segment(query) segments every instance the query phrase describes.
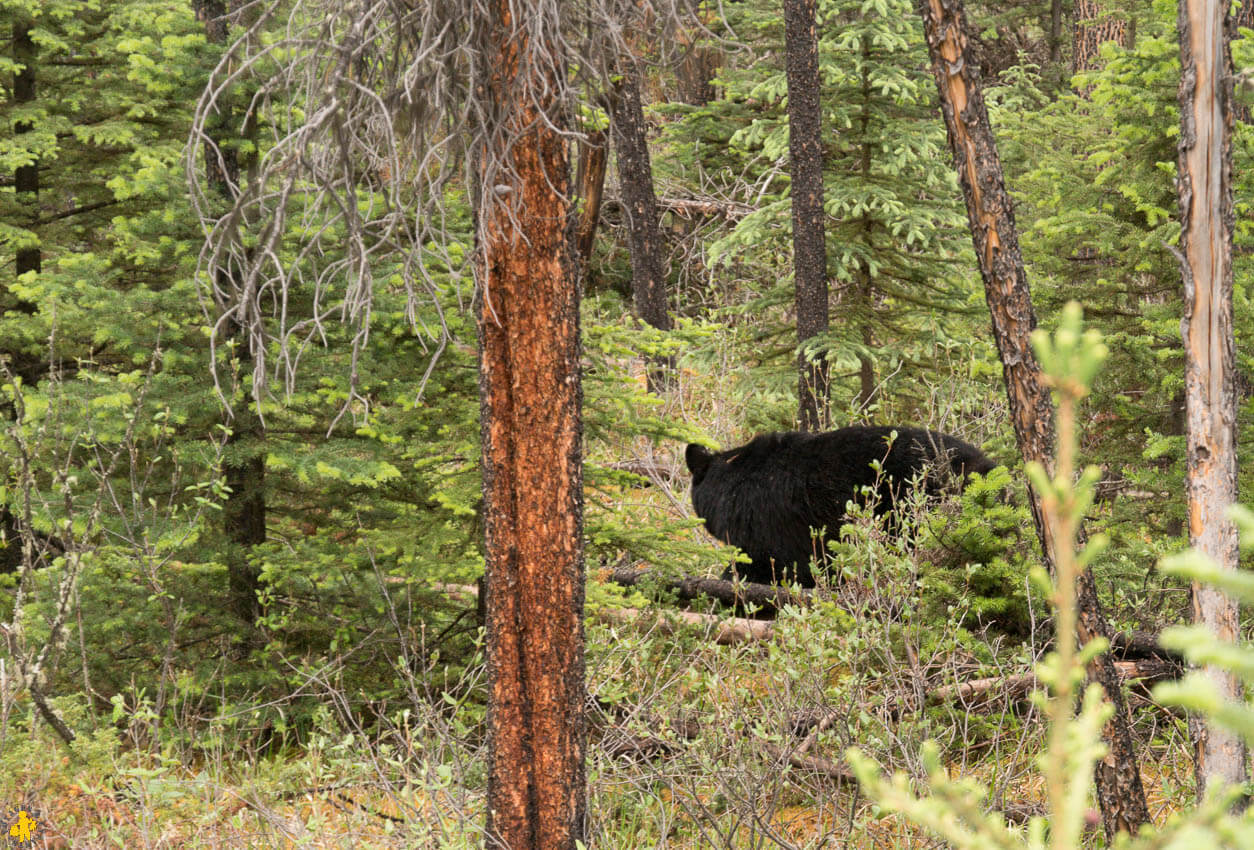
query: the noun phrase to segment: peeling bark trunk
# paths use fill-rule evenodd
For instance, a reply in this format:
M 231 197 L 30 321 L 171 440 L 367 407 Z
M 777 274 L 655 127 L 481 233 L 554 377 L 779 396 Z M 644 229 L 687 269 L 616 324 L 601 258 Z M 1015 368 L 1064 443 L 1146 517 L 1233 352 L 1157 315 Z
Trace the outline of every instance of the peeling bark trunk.
M 1225 512 L 1237 499 L 1235 356 L 1234 352 L 1232 250 L 1234 218 L 1231 178 L 1232 62 L 1228 45 L 1227 0 L 1180 0 L 1178 19 L 1181 55 L 1179 164 L 1177 185 L 1181 210 L 1181 265 L 1185 294 L 1182 328 L 1186 358 L 1185 368 L 1188 518 L 1190 543 L 1226 570 L 1238 567 L 1238 533 Z M 1200 800 L 1212 785 L 1245 783 L 1247 749 L 1239 734 L 1209 725 L 1193 714 L 1188 724 L 1195 743 L 1197 791 Z M 1234 643 L 1239 634 L 1239 604 L 1216 589 L 1194 582 L 1192 588 L 1193 619 L 1223 640 Z M 1207 665 L 1202 672 L 1230 701 L 1243 702 L 1243 686 L 1235 674 Z
M 230 429 L 223 465 L 223 475 L 229 491 L 223 509 L 223 529 L 227 544 L 228 595 L 231 608 L 238 618 L 252 625 L 260 615 L 260 571 L 252 564 L 252 550 L 266 539 L 265 465 L 264 430 L 246 394 L 226 423 Z M 207 184 L 221 198 L 224 210 L 233 204 L 240 189 L 241 172 L 237 149 L 226 141 L 239 134 L 239 128 L 232 127 L 230 109 L 224 109 L 204 145 Z M 221 0 L 193 0 L 196 18 L 204 26 L 207 42 L 225 46 L 228 36 L 225 3 Z M 252 371 L 253 358 L 248 337 L 237 322 L 229 321 L 226 340 L 235 343 L 238 362 L 235 373 L 237 383 Z M 214 270 L 221 291 L 238 290 L 229 281 L 230 269 L 220 267 Z
M 829 305 L 825 243 L 820 90 L 817 50 L 817 12 L 815 0 L 783 0 L 785 29 L 791 178 L 791 206 L 794 256 L 795 302 L 797 315 L 799 423 L 801 430 L 820 431 L 830 427 L 830 385 L 828 363 L 822 355 L 811 357 L 803 350 L 807 341 L 829 330 Z
M 486 187 L 478 213 L 478 314 L 485 543 L 486 649 L 489 675 L 487 825 L 489 847 L 565 850 L 584 838 L 585 810 L 582 495 L 579 345 L 579 288 L 566 229 L 569 211 L 567 148 L 559 105 L 551 97 L 559 87 L 544 75 L 564 73 L 551 45 L 530 40 L 543 25 L 517 26 L 514 0 L 493 0 L 488 7 L 492 22 L 479 82 L 496 123 L 476 160 L 481 167 L 504 166 L 480 181 Z M 522 7 L 520 14 L 541 15 L 534 7 Z
M 1030 345 L 1030 334 L 1036 323 L 1019 246 L 1013 214 L 981 90 L 977 62 L 969 48 L 962 0 L 920 0 L 920 7 L 949 140 L 969 214 L 969 220 L 999 352 L 1017 441 L 1023 457 L 1053 469 L 1054 428 L 1052 403 Z M 1118 831 L 1133 833 L 1150 820 L 1131 734 L 1127 705 L 1109 652 L 1089 663 L 1089 680 L 1100 682 L 1115 711 L 1103 734 L 1109 752 L 1096 766 L 1097 795 L 1108 840 Z M 1076 586 L 1077 636 L 1081 645 L 1098 636 L 1109 638 L 1112 633 L 1103 615 L 1091 571 L 1083 571 Z M 1039 496 L 1030 490 L 1033 519 L 1049 566 L 1053 567 L 1056 546 L 1041 513 Z
M 659 331 L 672 329 L 662 254 L 662 241 L 641 97 L 639 64 L 631 57 L 623 60 L 622 77 L 613 97 L 612 127 L 617 159 L 622 205 L 627 221 L 631 256 L 633 301 L 638 317 Z M 673 374 L 674 358 L 655 358 L 648 374 L 648 385 L 652 392 L 663 390 Z

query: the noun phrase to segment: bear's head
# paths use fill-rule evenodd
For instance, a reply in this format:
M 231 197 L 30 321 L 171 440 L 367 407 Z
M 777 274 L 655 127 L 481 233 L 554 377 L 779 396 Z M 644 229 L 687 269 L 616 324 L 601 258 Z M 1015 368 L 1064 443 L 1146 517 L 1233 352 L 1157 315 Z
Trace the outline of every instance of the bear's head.
M 703 446 L 696 444 L 688 444 L 685 453 L 686 464 L 692 476 L 692 485 L 694 489 L 703 481 L 714 455 L 710 450 Z

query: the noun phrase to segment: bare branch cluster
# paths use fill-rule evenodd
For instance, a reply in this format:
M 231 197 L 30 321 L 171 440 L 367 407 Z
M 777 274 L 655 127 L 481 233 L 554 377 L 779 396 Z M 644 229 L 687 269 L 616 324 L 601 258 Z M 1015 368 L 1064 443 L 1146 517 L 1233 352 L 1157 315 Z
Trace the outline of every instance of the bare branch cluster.
M 502 42 L 529 46 L 511 77 L 516 99 L 573 140 L 580 137 L 577 110 L 607 88 L 621 58 L 649 44 L 660 61 L 674 60 L 677 27 L 705 29 L 692 0 L 587 0 L 511 0 L 508 21 L 497 20 L 487 0 L 291 0 L 252 0 L 227 13 L 233 40 L 215 69 L 196 110 L 185 165 L 193 202 L 207 238 L 199 259 L 204 309 L 215 329 L 215 347 L 234 340 L 253 367 L 253 392 L 260 397 L 272 380 L 291 393 L 302 354 L 311 345 L 328 344 L 330 322 L 351 327 L 353 402 L 366 403 L 356 392 L 357 363 L 368 337 L 374 297 L 386 287 L 405 294 L 407 321 L 429 345 L 428 377 L 450 336 L 437 281 L 473 276 L 467 233 L 457 228 L 455 216 L 477 208 L 482 186 L 496 203 L 513 204 L 513 164 L 493 152 L 511 150 L 507 126 L 484 93 Z M 206 172 L 229 175 L 229 199 L 213 186 Z M 467 306 L 464 289 L 454 288 L 458 309 Z M 239 168 L 227 168 L 228 157 L 237 157 Z

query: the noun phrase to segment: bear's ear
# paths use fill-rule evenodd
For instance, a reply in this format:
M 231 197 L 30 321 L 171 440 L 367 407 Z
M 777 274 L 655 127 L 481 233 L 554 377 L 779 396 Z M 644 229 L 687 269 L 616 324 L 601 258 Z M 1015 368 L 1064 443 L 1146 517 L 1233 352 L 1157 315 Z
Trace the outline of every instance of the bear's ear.
M 707 448 L 697 444 L 689 444 L 686 449 L 685 456 L 686 464 L 696 483 L 703 477 L 708 468 L 713 456 Z

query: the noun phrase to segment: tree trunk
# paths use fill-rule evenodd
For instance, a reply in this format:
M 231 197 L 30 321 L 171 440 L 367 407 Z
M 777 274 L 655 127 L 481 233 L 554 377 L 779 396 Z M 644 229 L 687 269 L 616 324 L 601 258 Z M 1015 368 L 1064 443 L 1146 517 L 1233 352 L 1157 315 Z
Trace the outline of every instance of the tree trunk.
M 1234 352 L 1232 247 L 1234 216 L 1231 177 L 1231 138 L 1232 62 L 1228 44 L 1227 0 L 1180 0 L 1178 18 L 1181 58 L 1180 106 L 1181 132 L 1178 144 L 1178 191 L 1181 209 L 1181 267 L 1185 292 L 1183 334 L 1186 359 L 1187 502 L 1190 543 L 1225 569 L 1238 569 L 1238 540 L 1235 527 L 1225 514 L 1237 497 L 1235 356 Z M 1239 734 L 1217 727 L 1208 727 L 1199 716 L 1190 716 L 1190 728 L 1195 744 L 1198 799 L 1213 785 L 1246 782 L 1246 746 Z M 1194 582 L 1192 588 L 1193 619 L 1227 642 L 1235 642 L 1239 634 L 1239 605 L 1219 590 Z M 1202 671 L 1229 700 L 1243 703 L 1243 687 L 1235 674 L 1210 665 Z
M 13 61 L 24 67 L 13 76 L 13 103 L 19 107 L 34 102 L 36 93 L 36 69 L 37 49 L 31 37 L 31 25 L 27 22 L 15 22 L 13 29 Z M 16 572 L 22 566 L 21 525 L 18 514 L 5 503 L 0 508 L 0 575 Z M 33 224 L 39 217 L 38 195 L 39 185 L 39 168 L 37 162 L 15 168 L 13 177 L 16 200 L 24 216 Z M 25 351 L 9 351 L 11 369 L 29 386 L 34 384 L 42 369 Z M 15 279 L 30 271 L 41 272 L 41 249 L 36 245 L 17 249 L 15 259 Z M 9 291 L 0 307 L 30 314 L 35 313 L 35 305 L 14 296 Z M 21 121 L 13 124 L 14 144 L 21 146 L 21 136 L 34 130 L 33 123 Z
M 817 13 L 815 0 L 782 0 L 785 30 L 791 181 L 791 205 L 794 257 L 795 301 L 797 314 L 799 423 L 801 430 L 820 431 L 830 426 L 830 389 L 828 364 L 821 352 L 812 357 L 804 350 L 808 340 L 829 330 L 829 303 L 825 246 L 825 230 L 820 88 L 817 52 Z
M 1237 9 L 1228 31 L 1230 40 L 1234 40 L 1240 37 L 1240 29 L 1244 28 L 1249 29 L 1254 27 L 1254 0 L 1243 0 Z M 1247 105 L 1236 102 L 1235 98 L 1229 101 L 1234 122 L 1251 123 L 1251 110 Z
M 489 675 L 487 823 L 489 846 L 517 849 L 572 850 L 584 837 L 585 806 L 582 503 L 579 320 L 579 289 L 566 230 L 569 208 L 567 147 L 557 83 L 546 75 L 565 73 L 551 43 L 531 41 L 531 34 L 548 28 L 537 5 L 493 0 L 488 7 L 492 19 L 480 82 L 495 120 L 477 157 L 485 189 L 478 214 L 478 314 L 485 542 L 486 650 Z M 524 28 L 514 19 L 515 9 L 529 17 Z
M 974 245 L 984 283 L 1019 448 L 1025 460 L 1041 462 L 1048 471 L 1053 469 L 1054 430 L 1052 402 L 1029 343 L 1035 320 L 1017 237 L 1013 214 L 981 90 L 976 58 L 970 52 L 962 0 L 919 0 L 927 42 L 955 164 L 966 201 Z M 1150 818 L 1131 736 L 1128 709 L 1109 652 L 1089 663 L 1089 680 L 1100 682 L 1115 711 L 1103 734 L 1109 751 L 1096 767 L 1097 794 L 1108 842 L 1118 830 L 1133 833 Z M 1103 615 L 1091 571 L 1083 571 L 1076 586 L 1078 640 L 1082 645 L 1098 636 L 1109 638 L 1112 633 Z M 1053 568 L 1055 545 L 1042 518 L 1038 495 L 1030 490 L 1032 514 L 1048 565 Z
M 632 270 L 632 287 L 635 310 L 640 319 L 660 330 L 671 330 L 671 324 L 662 254 L 662 241 L 641 97 L 639 64 L 630 56 L 622 61 L 622 76 L 613 96 L 612 129 L 616 148 L 621 197 L 628 227 Z M 662 390 L 673 373 L 673 358 L 655 358 L 649 371 L 648 380 L 650 391 Z
M 716 94 L 713 79 L 721 61 L 720 51 L 712 47 L 702 46 L 693 46 L 685 52 L 676 69 L 678 99 L 683 103 L 694 106 L 702 106 L 714 100 Z
M 223 529 L 227 542 L 228 595 L 231 607 L 238 618 L 251 624 L 260 616 L 260 572 L 252 563 L 252 549 L 266 541 L 265 463 L 264 430 L 246 392 L 226 424 L 230 429 L 223 465 L 223 475 L 229 491 L 223 509 Z M 232 206 L 240 189 L 241 171 L 236 147 L 226 142 L 242 134 L 233 124 L 230 108 L 222 108 L 215 129 L 204 142 L 207 184 L 220 197 L 224 211 Z M 221 0 L 194 0 L 194 10 L 205 31 L 208 43 L 221 46 L 227 44 L 228 32 L 225 3 Z M 237 320 L 228 320 L 226 340 L 235 344 L 237 361 L 235 373 L 237 384 L 252 371 L 251 339 Z M 240 290 L 228 280 L 231 273 L 226 267 L 219 267 L 212 272 L 218 280 L 218 290 L 224 292 Z
M 31 27 L 29 23 L 14 23 L 14 61 L 24 67 L 14 75 L 13 102 L 20 107 L 35 101 L 37 49 L 31 37 Z M 19 204 L 28 211 L 31 223 L 38 220 L 39 167 L 37 161 L 15 168 L 14 187 Z M 16 275 L 20 276 L 29 271 L 41 272 L 41 249 L 37 246 L 19 248 L 16 253 Z M 14 123 L 13 131 L 16 138 L 35 129 L 32 123 L 23 121 Z M 23 312 L 34 312 L 33 305 L 22 305 Z
M 1128 22 L 1119 12 L 1114 14 L 1104 11 L 1099 0 L 1075 0 L 1073 11 L 1074 23 L 1072 73 L 1099 68 L 1101 64 L 1099 52 L 1101 45 L 1109 41 L 1114 41 L 1126 46 L 1130 30 Z
M 589 132 L 587 140 L 580 145 L 581 157 L 578 171 L 579 197 L 581 203 L 576 231 L 575 250 L 580 281 L 586 283 L 599 219 L 608 159 L 608 140 L 605 130 Z
M 1063 4 L 1062 0 L 1051 0 L 1050 9 L 1050 19 L 1048 30 L 1049 59 L 1051 63 L 1057 64 L 1061 58 Z
M 873 359 L 866 353 L 860 353 L 858 357 L 859 363 L 859 391 L 856 397 L 856 403 L 860 411 L 867 411 L 876 400 L 876 390 L 875 367 Z M 869 322 L 862 325 L 862 341 L 864 348 L 869 350 L 874 345 L 874 340 Z

